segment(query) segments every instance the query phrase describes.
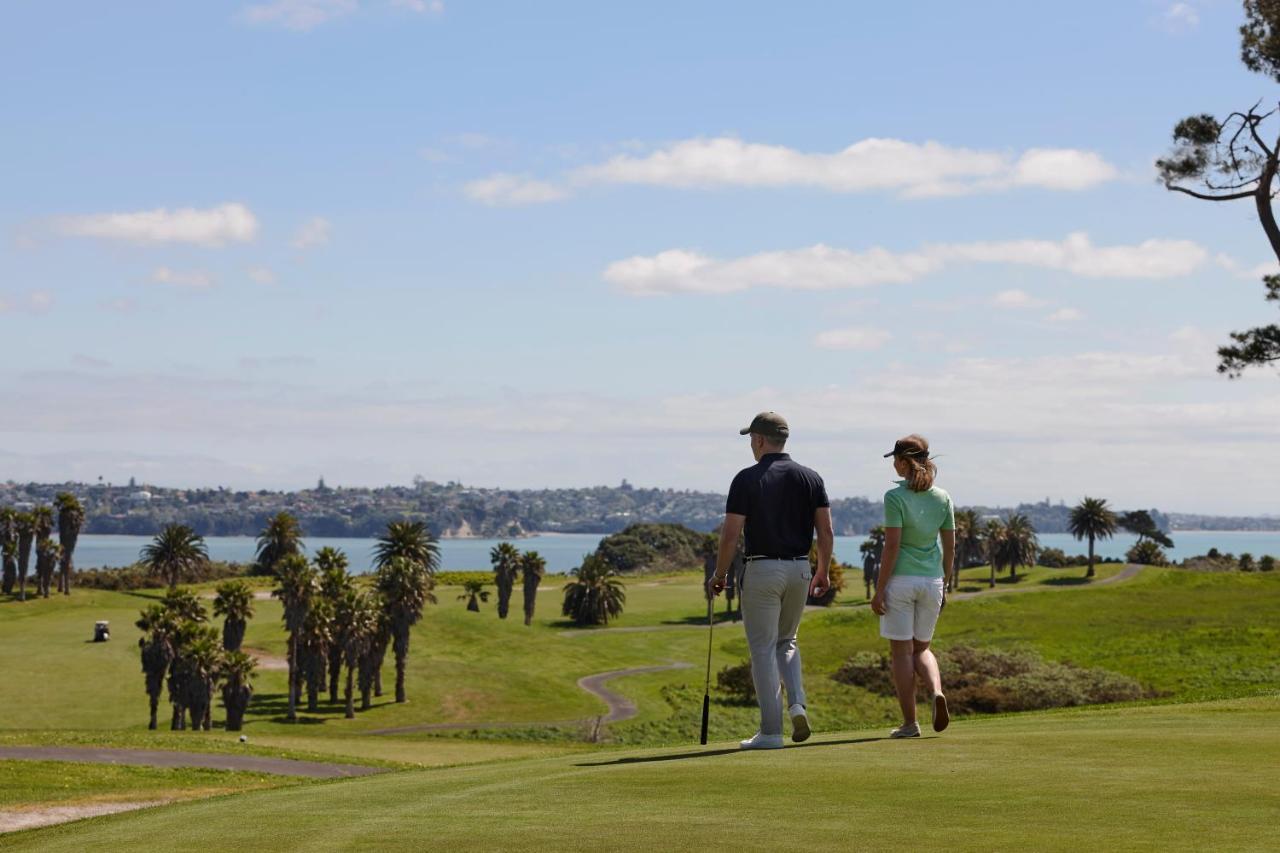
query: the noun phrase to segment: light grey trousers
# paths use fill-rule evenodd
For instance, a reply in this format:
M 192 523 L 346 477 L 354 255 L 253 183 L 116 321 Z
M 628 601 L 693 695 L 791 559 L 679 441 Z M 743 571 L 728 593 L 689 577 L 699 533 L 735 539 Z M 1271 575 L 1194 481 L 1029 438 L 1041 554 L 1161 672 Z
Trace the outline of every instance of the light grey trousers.
M 760 733 L 770 735 L 782 735 L 783 708 L 781 690 L 784 684 L 789 704 L 805 704 L 800 655 L 797 644 L 797 633 L 808 595 L 811 573 L 808 560 L 755 560 L 746 565 L 740 596 L 743 622 L 750 651 L 752 675 L 761 714 Z

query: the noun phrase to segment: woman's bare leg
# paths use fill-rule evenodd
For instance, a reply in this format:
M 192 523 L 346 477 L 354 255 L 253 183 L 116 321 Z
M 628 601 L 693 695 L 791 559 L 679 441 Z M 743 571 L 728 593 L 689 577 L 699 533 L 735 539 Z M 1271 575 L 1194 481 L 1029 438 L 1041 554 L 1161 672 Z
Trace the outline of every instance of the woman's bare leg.
M 913 640 L 913 661 L 914 673 L 918 674 L 924 683 L 929 687 L 930 695 L 937 695 L 942 693 L 939 670 L 936 658 L 930 649 L 930 641 L 923 641 Z
M 891 656 L 891 667 L 894 684 L 902 712 L 904 725 L 910 725 L 916 722 L 915 677 L 915 658 L 912 640 L 890 640 Z

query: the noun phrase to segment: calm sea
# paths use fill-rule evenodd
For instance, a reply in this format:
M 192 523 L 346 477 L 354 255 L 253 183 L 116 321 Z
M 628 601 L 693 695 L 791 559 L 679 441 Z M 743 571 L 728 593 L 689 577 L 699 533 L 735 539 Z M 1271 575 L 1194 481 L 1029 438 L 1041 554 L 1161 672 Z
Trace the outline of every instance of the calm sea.
M 1176 546 L 1168 550 L 1170 558 L 1178 560 L 1205 553 L 1214 546 L 1224 553 L 1280 556 L 1280 531 L 1251 532 L 1176 532 L 1172 534 Z M 77 544 L 75 561 L 78 568 L 113 567 L 129 565 L 137 560 L 140 549 L 151 541 L 149 537 L 117 535 L 82 535 Z M 598 534 L 546 534 L 513 541 L 521 550 L 536 550 L 547 560 L 549 571 L 560 573 L 578 567 L 584 555 L 594 550 L 602 536 Z M 443 569 L 449 570 L 489 569 L 489 550 L 500 540 L 484 539 L 447 539 L 440 542 Z M 304 540 L 308 553 L 329 545 L 348 554 L 354 572 L 363 572 L 371 565 L 375 540 L 359 538 L 316 538 Z M 206 541 L 211 559 L 246 562 L 253 560 L 256 543 L 254 537 L 208 537 Z M 1085 545 L 1067 534 L 1043 534 L 1038 537 L 1042 547 L 1060 548 L 1070 555 L 1085 553 Z M 1136 538 L 1127 534 L 1097 543 L 1096 550 L 1100 557 L 1122 557 Z M 836 557 L 846 562 L 860 563 L 859 548 L 865 537 L 836 537 Z

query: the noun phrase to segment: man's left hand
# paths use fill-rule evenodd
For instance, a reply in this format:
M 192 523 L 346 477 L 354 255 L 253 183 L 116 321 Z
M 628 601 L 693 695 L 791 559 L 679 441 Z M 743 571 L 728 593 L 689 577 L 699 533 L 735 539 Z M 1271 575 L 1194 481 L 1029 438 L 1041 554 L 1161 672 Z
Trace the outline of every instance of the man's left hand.
M 713 575 L 708 580 L 706 585 L 709 592 L 712 597 L 718 596 L 725 588 L 727 581 L 727 576 Z

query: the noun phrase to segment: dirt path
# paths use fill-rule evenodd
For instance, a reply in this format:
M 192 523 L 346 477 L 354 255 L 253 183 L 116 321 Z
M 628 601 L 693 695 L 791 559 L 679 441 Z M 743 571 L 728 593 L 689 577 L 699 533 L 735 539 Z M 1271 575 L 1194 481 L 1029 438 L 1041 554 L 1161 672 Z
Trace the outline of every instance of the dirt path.
M 117 748 L 42 746 L 0 746 L 0 759 L 42 760 L 166 767 L 190 767 L 222 770 L 254 772 L 322 779 L 360 776 L 381 772 L 380 768 L 351 764 L 317 762 L 246 755 Z
M 1004 595 L 1039 591 L 1093 588 L 1100 586 L 1127 581 L 1138 575 L 1145 566 L 1137 564 L 1127 564 L 1124 569 L 1114 575 L 1087 583 L 1060 586 L 1054 585 L 1039 584 L 1027 586 L 1014 586 L 1002 589 L 998 587 L 993 590 L 989 588 L 976 592 L 953 593 L 947 596 L 949 601 L 965 600 L 981 597 L 990 597 L 994 595 Z
M 107 802 L 46 806 L 11 809 L 0 809 L 0 834 L 68 822 L 96 816 L 112 814 L 168 804 L 173 800 L 151 800 L 153 801 Z
M 608 681 L 629 676 L 691 668 L 691 663 L 675 662 L 670 664 L 615 670 L 583 677 L 576 682 L 579 688 L 600 698 L 607 706 L 608 712 L 603 716 L 556 721 L 454 723 L 422 724 L 376 730 L 367 733 L 375 735 L 388 735 L 417 732 L 481 729 L 526 728 L 615 723 L 634 718 L 639 712 L 635 703 L 627 697 L 605 686 Z

